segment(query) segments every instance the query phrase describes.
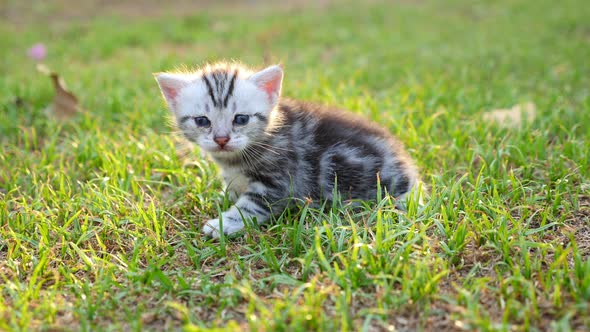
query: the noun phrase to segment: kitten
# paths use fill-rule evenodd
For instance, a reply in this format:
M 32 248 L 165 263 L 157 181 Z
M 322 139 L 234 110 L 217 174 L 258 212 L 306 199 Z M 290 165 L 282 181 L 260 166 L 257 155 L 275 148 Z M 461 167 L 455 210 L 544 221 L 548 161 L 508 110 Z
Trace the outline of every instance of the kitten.
M 207 221 L 203 228 L 203 234 L 219 238 L 221 230 L 228 235 L 244 229 L 243 218 L 250 218 L 261 225 L 274 214 L 282 212 L 291 198 L 319 200 L 338 199 L 332 195 L 337 192 L 341 199 L 376 199 L 378 180 L 384 190 L 397 199 L 397 207 L 401 209 L 409 196 L 419 198 L 420 194 L 408 195 L 420 186 L 417 170 L 400 143 L 384 129 L 353 114 L 339 110 L 308 103 L 280 98 L 283 73 L 281 66 L 272 66 L 258 72 L 253 72 L 237 64 L 217 63 L 191 73 L 156 73 L 156 79 L 183 135 L 209 154 L 221 169 L 226 188 L 235 204 L 218 218 Z

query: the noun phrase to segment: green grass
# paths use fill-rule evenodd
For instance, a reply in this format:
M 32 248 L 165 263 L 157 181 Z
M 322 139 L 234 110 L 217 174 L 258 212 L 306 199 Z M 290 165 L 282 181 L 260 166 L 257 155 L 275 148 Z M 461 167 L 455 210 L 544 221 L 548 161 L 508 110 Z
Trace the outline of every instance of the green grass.
M 183 17 L 97 14 L 94 18 L 70 20 L 63 18 L 0 22 L 0 111 L 0 330 L 136 330 L 246 328 L 256 331 L 359 330 L 581 330 L 590 327 L 590 13 L 586 1 L 425 1 L 359 4 L 339 3 L 325 7 L 247 11 L 200 10 Z M 396 212 L 388 197 L 354 210 L 337 204 L 320 211 L 305 207 L 285 212 L 267 227 L 249 226 L 245 237 L 215 241 L 200 237 L 201 223 L 227 206 L 215 166 L 195 152 L 184 158 L 167 120 L 168 115 L 151 73 L 218 59 L 235 59 L 259 67 L 265 59 L 285 64 L 284 95 L 338 105 L 372 118 L 399 136 L 418 163 L 433 196 L 423 211 Z M 87 111 L 68 121 L 58 121 L 42 112 L 54 95 L 48 78 L 36 72 L 34 62 L 26 57 L 26 48 L 40 40 L 50 48 L 46 64 L 61 74 Z M 530 101 L 537 105 L 536 119 L 519 129 L 506 129 L 483 120 L 483 112 Z

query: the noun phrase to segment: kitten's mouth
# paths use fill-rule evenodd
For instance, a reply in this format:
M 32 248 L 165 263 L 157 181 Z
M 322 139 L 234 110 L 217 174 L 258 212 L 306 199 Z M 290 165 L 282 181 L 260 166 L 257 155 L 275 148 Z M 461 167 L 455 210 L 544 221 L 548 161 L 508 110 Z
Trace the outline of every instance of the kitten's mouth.
M 227 153 L 234 152 L 237 151 L 233 148 L 225 147 L 219 147 L 219 146 L 212 152 L 219 153 Z

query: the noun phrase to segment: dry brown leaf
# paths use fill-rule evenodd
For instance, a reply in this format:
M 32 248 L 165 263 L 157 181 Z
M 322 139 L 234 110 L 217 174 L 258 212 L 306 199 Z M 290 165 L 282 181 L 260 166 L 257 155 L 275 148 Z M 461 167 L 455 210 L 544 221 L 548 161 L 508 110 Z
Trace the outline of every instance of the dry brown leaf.
M 143 324 L 149 324 L 153 322 L 157 319 L 157 317 L 156 313 L 150 312 L 146 312 L 148 313 L 143 313 L 141 316 L 141 320 Z
M 51 79 L 56 93 L 51 105 L 47 109 L 48 113 L 61 120 L 69 119 L 70 118 L 80 111 L 77 97 L 66 88 L 64 80 L 56 73 L 51 71 L 44 65 L 41 64 L 37 66 L 38 71 L 49 76 Z
M 522 104 L 518 104 L 509 109 L 497 109 L 484 113 L 483 117 L 484 121 L 494 122 L 501 126 L 505 127 L 509 127 L 513 128 L 518 127 L 524 122 L 532 122 L 536 115 L 536 107 L 534 103 L 530 102 Z

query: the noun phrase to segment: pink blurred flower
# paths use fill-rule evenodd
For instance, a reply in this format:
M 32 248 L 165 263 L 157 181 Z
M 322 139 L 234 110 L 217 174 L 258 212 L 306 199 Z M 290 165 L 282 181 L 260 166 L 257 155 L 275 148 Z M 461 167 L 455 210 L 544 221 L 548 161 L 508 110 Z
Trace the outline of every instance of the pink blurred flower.
M 39 61 L 43 60 L 46 56 L 47 55 L 47 51 L 45 45 L 42 43 L 36 43 L 27 52 L 28 56 L 34 60 Z

